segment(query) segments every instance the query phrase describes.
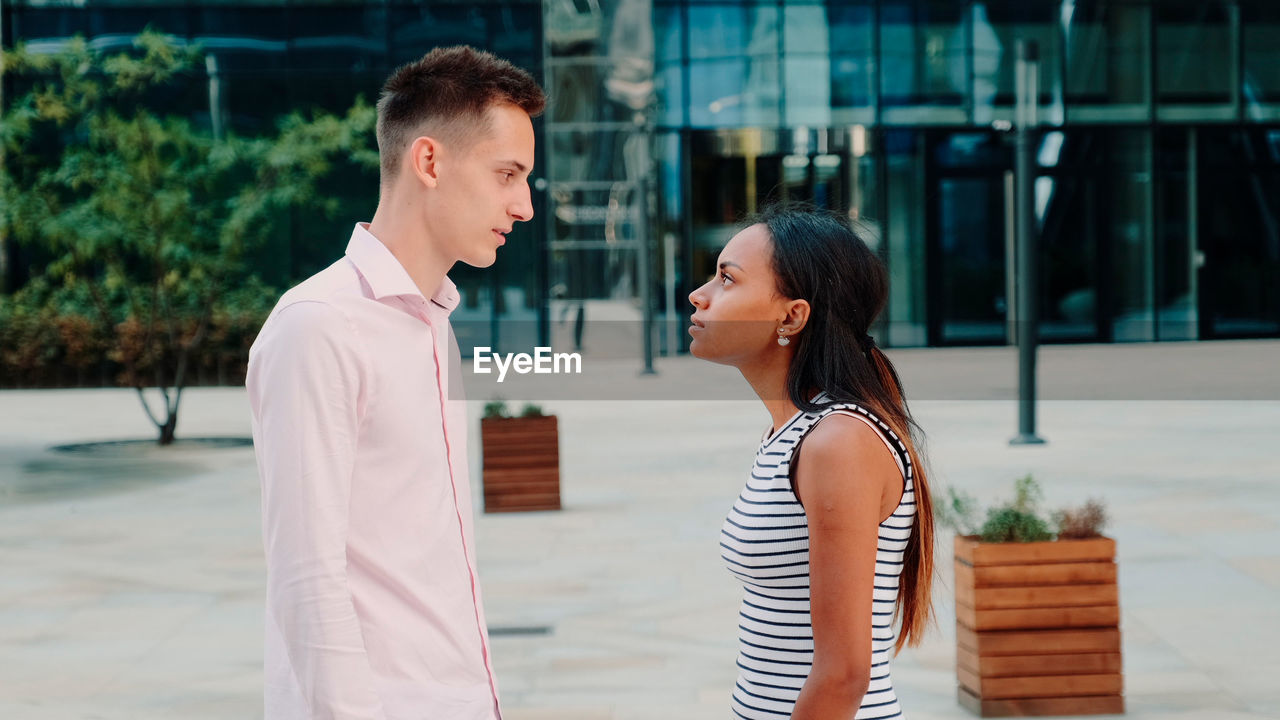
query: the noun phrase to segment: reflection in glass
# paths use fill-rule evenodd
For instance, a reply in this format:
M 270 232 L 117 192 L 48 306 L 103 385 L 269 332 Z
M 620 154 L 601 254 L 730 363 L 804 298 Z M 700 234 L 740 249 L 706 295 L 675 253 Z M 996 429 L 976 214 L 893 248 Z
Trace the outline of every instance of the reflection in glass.
M 1247 112 L 1252 119 L 1280 120 L 1280 3 L 1248 4 L 1241 8 L 1243 36 L 1243 98 L 1247 105 Z
M 1128 113 L 1134 119 L 1145 118 L 1145 106 L 1149 100 L 1150 74 L 1149 32 L 1150 10 L 1147 6 L 1118 3 L 1094 3 L 1090 4 L 1075 4 L 1064 10 L 1063 27 L 1066 43 L 1066 99 L 1069 105 L 1112 106 L 1123 105 L 1136 106 L 1137 113 Z
M 777 126 L 780 122 L 779 11 L 777 7 L 746 4 L 728 5 L 691 5 L 688 9 L 690 34 L 689 89 L 689 122 L 695 127 Z
M 825 127 L 831 123 L 831 93 L 830 72 L 831 60 L 828 45 L 826 9 L 820 5 L 787 5 L 784 16 L 783 95 L 785 114 L 784 123 L 789 126 L 804 125 Z
M 1199 200 L 1205 211 L 1199 214 L 1198 238 L 1204 257 L 1201 288 L 1208 317 L 1202 318 L 1210 337 L 1247 337 L 1280 333 L 1280 152 L 1280 132 L 1269 129 L 1206 128 L 1197 130 L 1201 174 Z
M 996 117 L 993 106 L 1011 108 L 1015 103 L 1015 80 L 1017 60 L 1017 41 L 1022 40 L 1036 42 L 1039 51 L 1038 100 L 1041 123 L 1060 125 L 1063 121 L 1063 98 L 1059 20 L 1060 14 L 1057 4 L 1023 2 L 1015 0 L 986 0 L 972 4 L 974 99 L 973 122 L 977 125 L 987 125 Z
M 1159 101 L 1163 103 L 1217 104 L 1230 102 L 1235 68 L 1231 16 L 1221 3 L 1178 4 L 1174 3 L 1158 3 L 1155 7 L 1157 26 L 1156 30 L 1157 88 Z
M 922 346 L 927 344 L 926 323 L 926 254 L 925 233 L 926 206 L 924 137 L 922 132 L 909 130 L 891 130 L 883 132 L 887 176 L 884 181 L 887 203 L 885 256 L 890 274 L 890 296 L 886 310 L 888 321 L 888 340 L 894 346 Z
M 963 13 L 963 4 L 938 0 L 891 0 L 884 3 L 881 10 L 882 94 L 883 103 L 888 106 L 919 105 L 962 106 L 967 85 L 966 69 L 970 50 Z
M 827 8 L 828 40 L 830 55 L 830 91 L 831 103 L 837 118 L 841 108 L 873 108 L 875 101 L 875 77 L 876 59 L 874 53 L 874 9 L 869 3 L 849 4 L 833 4 Z
M 1110 218 L 1112 321 L 1113 339 L 1117 341 L 1149 341 L 1155 339 L 1154 322 L 1154 267 L 1152 187 L 1151 180 L 1152 141 L 1150 134 L 1141 130 L 1115 129 L 1112 140 L 1112 164 L 1110 168 L 1111 210 Z

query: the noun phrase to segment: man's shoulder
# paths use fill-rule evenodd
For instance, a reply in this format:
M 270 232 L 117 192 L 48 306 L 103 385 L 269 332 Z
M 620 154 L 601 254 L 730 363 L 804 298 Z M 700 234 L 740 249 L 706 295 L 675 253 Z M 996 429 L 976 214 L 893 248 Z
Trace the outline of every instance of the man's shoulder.
M 360 295 L 360 276 L 349 260 L 344 256 L 326 268 L 316 273 L 284 293 L 278 302 L 273 314 L 293 304 L 310 301 L 335 305 Z
M 360 296 L 359 275 L 344 257 L 285 292 L 270 313 L 259 334 L 253 350 L 258 352 L 272 338 L 287 346 L 324 340 L 332 341 L 350 335 L 350 321 L 347 310 L 351 302 Z

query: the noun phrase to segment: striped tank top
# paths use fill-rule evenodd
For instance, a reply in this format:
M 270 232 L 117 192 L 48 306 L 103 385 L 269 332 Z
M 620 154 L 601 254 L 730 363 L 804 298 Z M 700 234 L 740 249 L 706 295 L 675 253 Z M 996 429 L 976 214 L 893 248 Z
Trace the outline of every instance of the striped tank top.
M 802 412 L 761 442 L 749 480 L 727 517 L 721 533 L 722 556 L 731 572 L 744 584 L 745 592 L 740 606 L 738 676 L 731 700 L 734 716 L 748 720 L 775 720 L 789 717 L 812 665 L 814 645 L 810 614 L 809 537 L 805 512 L 791 486 L 789 474 L 793 455 L 801 439 L 823 418 L 834 412 L 859 418 L 875 428 L 893 452 L 904 478 L 904 491 L 898 507 L 880 526 L 876 558 L 872 615 L 872 656 L 869 688 L 855 717 L 859 720 L 902 717 L 902 711 L 890 679 L 890 660 L 896 638 L 892 622 L 907 541 L 912 530 L 915 513 L 912 464 L 905 445 L 886 423 L 859 405 L 841 403 L 813 413 Z M 848 468 L 848 481 L 858 482 L 858 468 Z M 827 401 L 821 395 L 814 402 Z

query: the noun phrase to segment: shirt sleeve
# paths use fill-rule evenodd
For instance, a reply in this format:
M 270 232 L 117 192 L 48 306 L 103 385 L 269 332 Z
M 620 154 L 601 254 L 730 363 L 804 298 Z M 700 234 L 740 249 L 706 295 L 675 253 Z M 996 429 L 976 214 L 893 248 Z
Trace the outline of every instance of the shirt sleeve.
M 284 307 L 266 323 L 251 354 L 247 381 L 262 490 L 264 541 L 267 569 L 267 612 L 283 636 L 294 675 L 314 720 L 384 719 L 348 581 L 346 555 L 350 494 L 364 385 L 356 335 L 342 312 L 324 303 L 308 301 Z

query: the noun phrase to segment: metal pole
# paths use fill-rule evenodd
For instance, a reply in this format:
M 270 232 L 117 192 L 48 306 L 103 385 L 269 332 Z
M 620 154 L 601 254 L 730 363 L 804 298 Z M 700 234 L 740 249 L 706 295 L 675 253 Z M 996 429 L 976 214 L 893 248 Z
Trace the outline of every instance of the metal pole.
M 643 362 L 642 376 L 657 374 L 654 365 L 654 325 L 653 258 L 652 187 L 651 178 L 652 165 L 650 149 L 652 142 L 652 124 L 647 113 L 637 113 L 636 120 L 641 126 L 641 135 L 632 139 L 639 144 L 638 181 L 639 200 L 638 204 L 639 215 L 633 226 L 639 231 L 637 240 L 638 264 L 638 278 L 642 308 Z
M 1044 440 L 1036 435 L 1036 367 L 1038 336 L 1038 243 L 1036 236 L 1034 194 L 1038 81 L 1038 44 L 1034 41 L 1019 40 L 1016 70 L 1016 184 L 1018 296 L 1017 301 L 1019 364 L 1019 434 L 1009 442 L 1014 445 L 1043 444 Z
M 216 54 L 210 52 L 205 56 L 209 90 L 209 101 L 211 128 L 215 142 L 222 142 L 224 135 L 224 120 L 222 108 L 222 89 L 218 62 Z

